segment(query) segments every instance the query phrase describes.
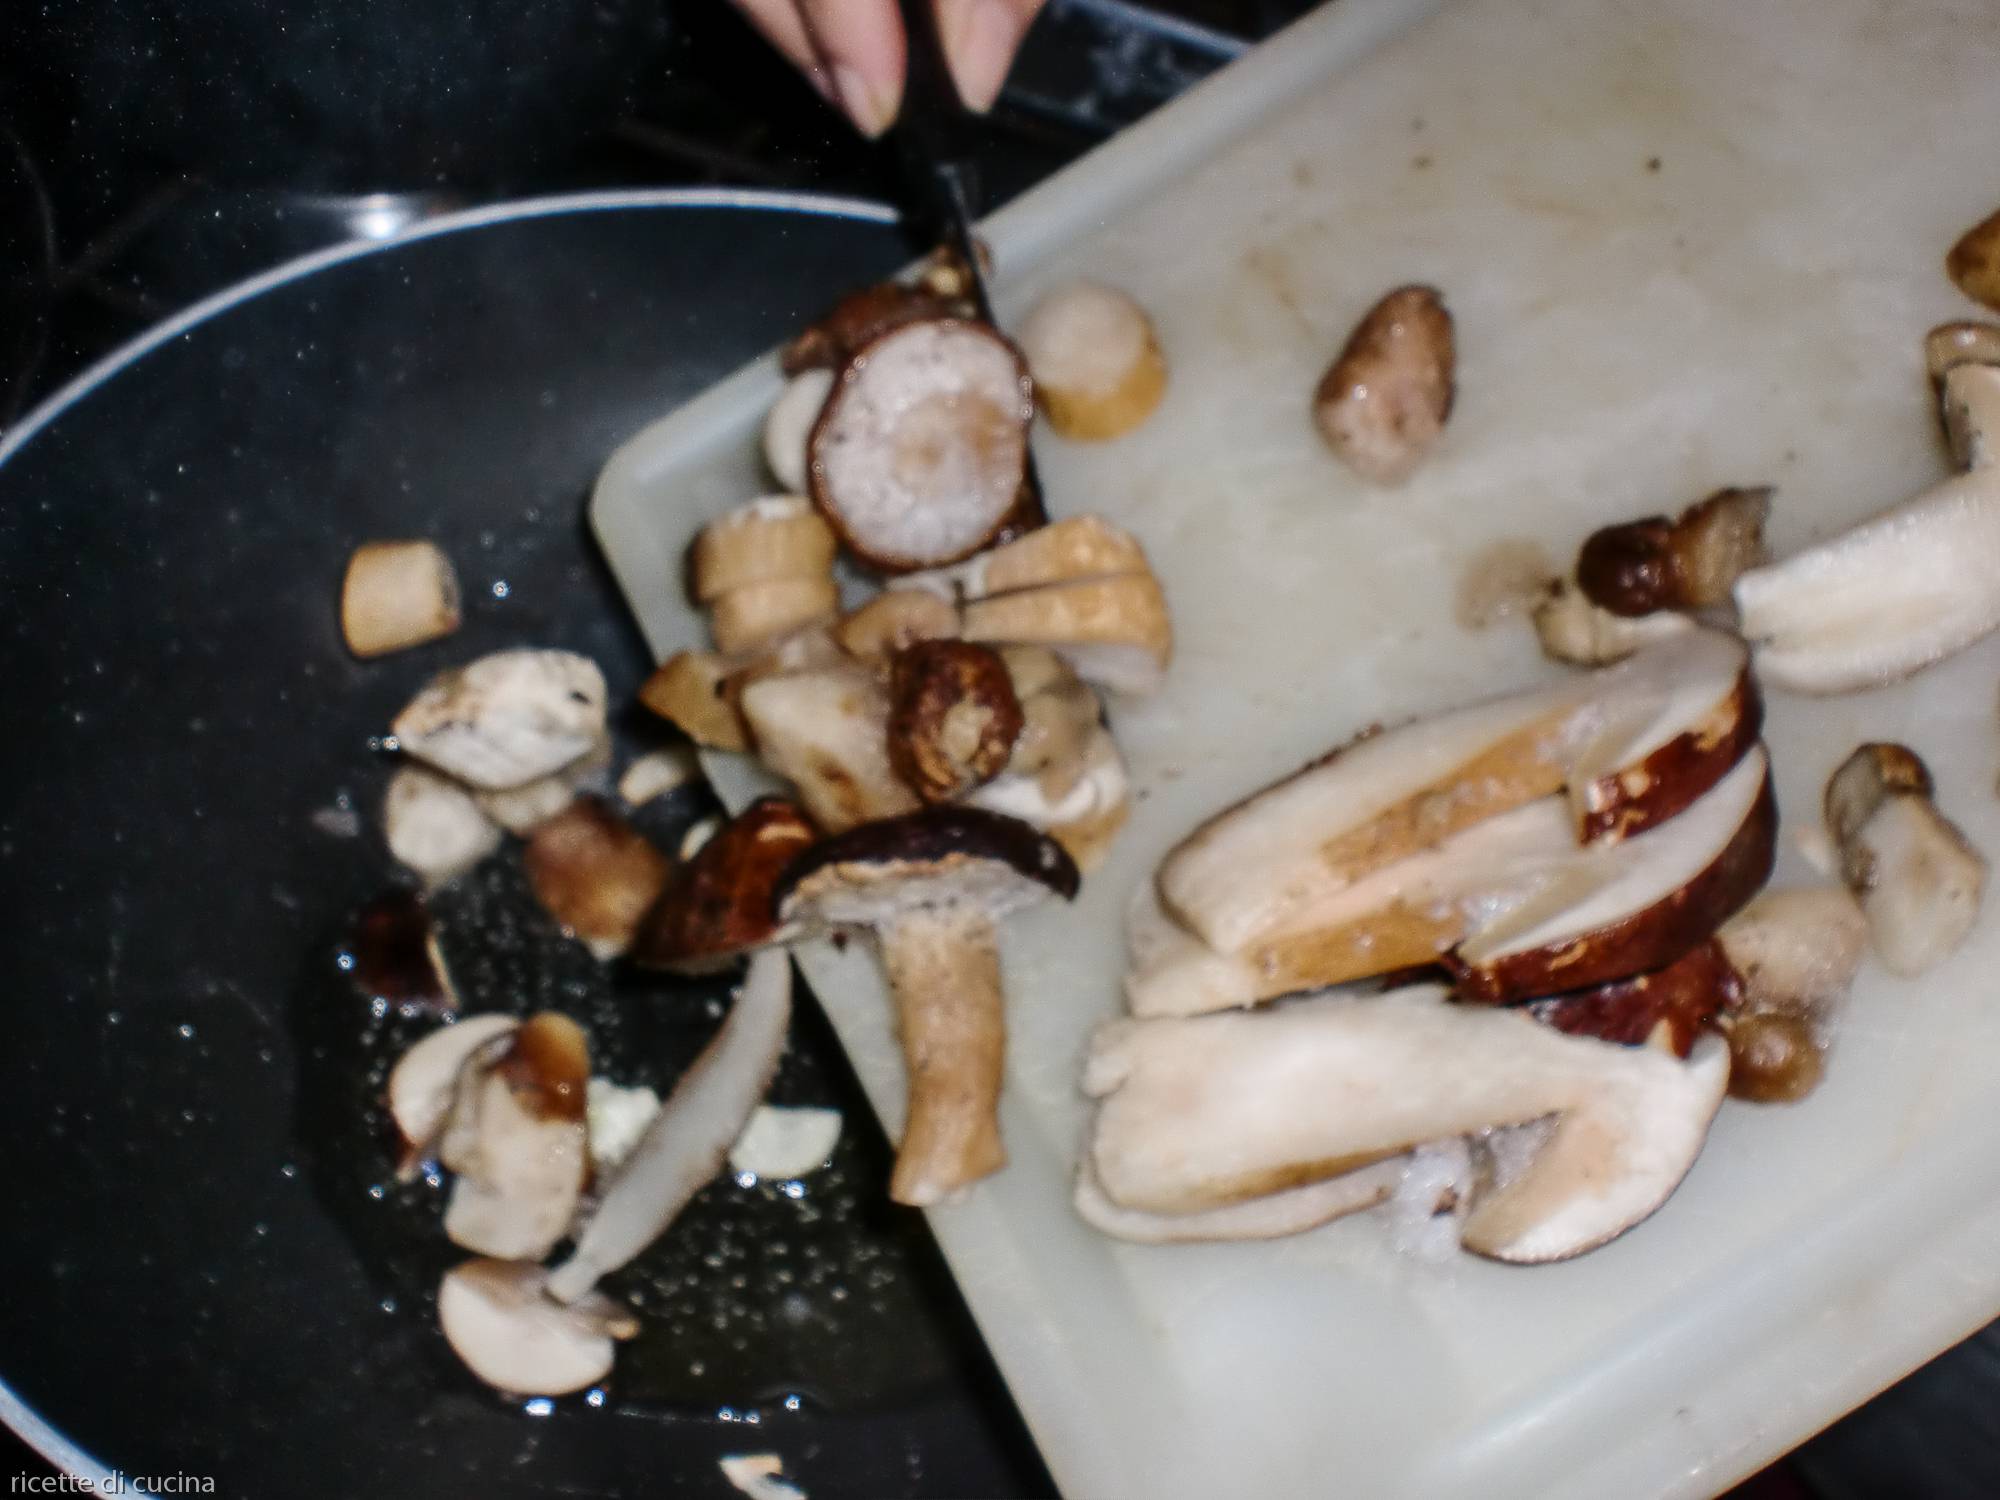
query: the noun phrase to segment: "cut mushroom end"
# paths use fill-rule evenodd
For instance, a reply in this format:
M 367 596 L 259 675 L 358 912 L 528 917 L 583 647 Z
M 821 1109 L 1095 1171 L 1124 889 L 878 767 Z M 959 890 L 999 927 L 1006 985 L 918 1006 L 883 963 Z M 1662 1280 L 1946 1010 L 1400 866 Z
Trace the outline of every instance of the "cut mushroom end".
M 559 1396 L 588 1388 L 606 1378 L 614 1364 L 614 1341 L 634 1337 L 640 1328 L 636 1317 L 606 1296 L 595 1295 L 565 1306 L 546 1296 L 548 1272 L 538 1265 L 483 1258 L 463 1262 L 446 1273 L 438 1293 L 439 1324 L 453 1351 L 474 1375 L 495 1390 L 522 1396 Z
M 991 648 L 967 641 L 926 641 L 904 648 L 890 659 L 887 751 L 890 763 L 906 786 L 927 804 L 953 800 L 991 780 L 1008 764 L 1025 719 L 1004 660 Z
M 854 555 L 869 566 L 891 573 L 955 562 L 992 541 L 1017 503 L 1026 471 L 1028 423 L 1032 415 L 1032 388 L 1024 361 L 1006 340 L 984 324 L 942 317 L 896 327 L 859 351 L 842 370 L 811 436 L 809 486 L 814 500 Z
M 1074 440 L 1095 441 L 1114 439 L 1142 424 L 1163 399 L 1168 367 L 1149 317 L 1134 299 L 1116 288 L 1080 280 L 1045 293 L 1018 326 L 1020 343 L 1034 377 L 1037 397 L 1057 433 Z
M 1667 636 L 1696 628 L 1693 620 L 1686 614 L 1666 610 L 1636 617 L 1620 616 L 1592 602 L 1573 581 L 1563 580 L 1552 586 L 1532 610 L 1532 619 L 1544 653 L 1555 660 L 1575 665 L 1600 666 L 1621 661 Z
M 342 634 L 351 653 L 366 660 L 438 639 L 455 632 L 461 623 L 461 593 L 456 573 L 448 557 L 432 541 L 378 541 L 361 545 L 351 556 L 344 579 L 340 607 Z
M 843 650 L 857 659 L 872 660 L 886 657 L 921 641 L 955 639 L 960 629 L 957 605 L 927 590 L 895 587 L 876 596 L 843 618 L 834 631 L 834 638 Z
M 711 602 L 710 629 L 716 649 L 725 655 L 741 656 L 757 652 L 811 625 L 834 618 L 839 608 L 838 590 L 830 574 L 816 577 L 777 579 L 743 585 L 720 595 Z
M 564 930 L 584 942 L 601 958 L 617 956 L 629 947 L 640 921 L 665 888 L 671 868 L 670 860 L 600 798 L 583 798 L 535 829 L 524 852 L 523 864 L 538 902 Z
M 386 1002 L 405 1012 L 420 1012 L 448 1019 L 459 1011 L 459 1000 L 423 898 L 413 891 L 397 888 L 369 902 L 356 913 L 347 946 L 352 965 L 348 977 L 365 997 Z
M 1563 1114 L 1522 1175 L 1499 1184 L 1472 1210 L 1461 1233 L 1464 1247 L 1488 1258 L 1515 1263 L 1544 1263 L 1578 1256 L 1619 1236 L 1655 1212 L 1682 1182 L 1699 1154 L 1729 1084 L 1730 1050 L 1720 1038 L 1704 1037 L 1689 1060 L 1640 1072 L 1644 1087 L 1597 1094 Z
M 1426 286 L 1405 286 L 1389 292 L 1364 316 L 1316 388 L 1313 413 L 1320 433 L 1334 453 L 1366 481 L 1385 486 L 1399 485 L 1408 479 L 1440 438 L 1454 399 L 1455 357 L 1453 321 L 1438 291 Z
M 700 746 L 739 753 L 750 748 L 746 729 L 726 690 L 734 665 L 717 653 L 681 651 L 662 663 L 639 689 L 639 700 L 647 709 L 677 726 Z
M 519 1018 L 494 1014 L 470 1016 L 430 1033 L 405 1052 L 390 1072 L 386 1092 L 387 1109 L 402 1139 L 406 1169 L 435 1147 L 467 1067 L 492 1044 L 512 1036 L 520 1025 Z
M 1991 308 L 2000 310 L 2000 212 L 1996 212 L 1966 231 L 1948 252 L 1945 263 L 1946 274 L 1965 295 Z
M 768 769 L 792 782 L 806 811 L 821 828 L 835 833 L 873 819 L 914 811 L 919 801 L 893 770 L 888 751 L 889 696 L 875 675 L 856 663 L 850 662 L 760 676 L 741 689 L 740 710 Z

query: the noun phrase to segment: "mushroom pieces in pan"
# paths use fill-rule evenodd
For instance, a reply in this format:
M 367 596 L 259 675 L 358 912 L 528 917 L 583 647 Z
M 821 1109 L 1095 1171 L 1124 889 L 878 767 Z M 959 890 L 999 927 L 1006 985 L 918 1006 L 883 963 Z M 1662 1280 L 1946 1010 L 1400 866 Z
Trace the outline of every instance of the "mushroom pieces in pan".
M 777 893 L 779 918 L 869 931 L 877 941 L 897 1012 L 908 1073 L 908 1114 L 890 1186 L 896 1202 L 932 1205 L 1000 1168 L 1006 1160 L 996 1117 L 1004 1063 L 1005 1016 L 995 927 L 1007 914 L 1052 896 L 1074 897 L 1079 879 L 1076 866 L 1059 844 L 1017 819 L 975 808 L 944 805 L 850 829 L 808 850 L 788 870 Z

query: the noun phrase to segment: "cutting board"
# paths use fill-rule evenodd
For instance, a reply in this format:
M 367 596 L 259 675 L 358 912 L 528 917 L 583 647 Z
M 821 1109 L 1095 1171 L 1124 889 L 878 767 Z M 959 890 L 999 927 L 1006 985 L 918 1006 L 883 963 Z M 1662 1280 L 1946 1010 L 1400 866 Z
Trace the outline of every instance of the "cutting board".
M 1200 816 L 1378 720 L 1392 721 L 1554 675 L 1522 624 L 1471 633 L 1453 618 L 1456 582 L 1487 543 L 1525 537 L 1562 557 L 1602 522 L 1677 508 L 1723 484 L 1775 484 L 1774 545 L 1786 552 L 1923 487 L 1944 471 L 1919 343 L 1929 325 L 1974 313 L 1941 274 L 1945 247 L 2000 202 L 2000 33 L 1989 6 L 1945 0 L 1470 0 L 1451 6 L 1340 0 L 992 220 L 1003 323 L 1051 284 L 1086 273 L 1127 287 L 1155 314 L 1173 373 L 1165 405 L 1139 433 L 1102 447 L 1036 440 L 1052 510 L 1104 512 L 1144 539 L 1173 603 L 1181 651 L 1158 698 L 1113 706 L 1139 789 L 1131 827 L 1074 907 L 1034 913 L 1007 933 L 1011 1036 L 1006 1173 L 932 1223 L 1057 1479 L 1076 1497 L 1709 1495 L 2000 1311 L 2000 1139 L 1990 1125 L 2000 1074 L 2000 910 L 1952 961 L 1917 983 L 1863 972 L 1820 1091 L 1796 1108 L 1727 1105 L 1691 1178 L 1658 1216 L 1605 1250 L 1554 1268 L 1402 1260 L 1367 1216 L 1277 1244 L 1138 1248 L 1100 1239 L 1070 1213 L 1068 1181 L 1086 1116 L 1077 1070 L 1091 1028 L 1118 1011 L 1121 909 L 1164 851 Z M 768 360 L 635 437 L 605 469 L 594 521 L 653 645 L 662 655 L 703 637 L 675 586 L 680 549 L 700 521 L 760 491 L 755 431 L 779 381 Z M 1837 700 L 1772 699 L 1768 724 L 1785 827 L 1780 883 L 1818 879 L 1801 854 L 1827 772 L 1862 738 L 1907 739 L 1937 772 L 1942 803 L 1981 848 L 2000 852 L 1994 641 L 1900 686 Z M 1326 454 L 1306 417 L 1311 386 L 1355 320 L 1388 287 L 1412 280 L 1441 287 L 1458 321 L 1458 404 L 1439 452 L 1405 489 L 1370 490 Z M 880 982 L 860 949 L 800 956 L 889 1127 L 899 1123 L 902 1077 Z M 735 797 L 751 783 L 725 764 L 717 779 Z

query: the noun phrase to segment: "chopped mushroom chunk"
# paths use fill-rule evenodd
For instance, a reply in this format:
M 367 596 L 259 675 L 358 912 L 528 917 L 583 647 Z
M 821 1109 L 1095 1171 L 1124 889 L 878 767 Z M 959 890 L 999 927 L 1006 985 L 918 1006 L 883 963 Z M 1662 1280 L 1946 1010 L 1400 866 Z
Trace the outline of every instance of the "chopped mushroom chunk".
M 805 809 L 820 827 L 834 833 L 872 819 L 914 810 L 919 801 L 895 773 L 888 755 L 889 696 L 875 675 L 856 663 L 765 675 L 742 688 L 741 710 L 763 761 L 774 772 L 792 782 Z
M 492 1014 L 467 1017 L 430 1033 L 405 1052 L 390 1073 L 386 1094 L 387 1108 L 402 1138 L 404 1149 L 398 1175 L 411 1176 L 425 1155 L 433 1149 L 444 1126 L 467 1068 L 489 1063 L 505 1048 L 492 1045 L 510 1039 L 521 1023 L 517 1017 Z
M 600 958 L 616 957 L 629 947 L 640 921 L 665 886 L 671 869 L 671 861 L 600 798 L 583 798 L 535 829 L 524 854 L 524 866 L 537 899 L 550 916 Z
M 658 667 L 639 690 L 639 702 L 649 710 L 677 726 L 699 746 L 741 752 L 749 747 L 748 735 L 736 707 L 727 694 L 727 683 L 736 666 L 717 652 L 678 651 Z
M 1141 425 L 1161 402 L 1167 382 L 1167 366 L 1154 329 L 1144 309 L 1124 291 L 1094 282 L 1075 281 L 1046 292 L 1019 324 L 1019 340 L 1034 378 L 1037 398 L 1056 431 L 1072 440 L 1093 441 L 1115 438 Z
M 1592 602 L 1572 580 L 1556 582 L 1532 609 L 1533 622 L 1544 653 L 1553 659 L 1577 665 L 1600 666 L 1622 661 L 1666 636 L 1695 628 L 1694 621 L 1684 613 L 1665 610 L 1637 617 L 1620 616 Z
M 557 1396 L 584 1389 L 603 1379 L 613 1366 L 613 1343 L 637 1334 L 640 1325 L 628 1310 L 600 1294 L 565 1305 L 546 1295 L 549 1273 L 537 1264 L 486 1258 L 465 1261 L 446 1273 L 437 1298 L 439 1323 L 451 1348 L 474 1375 L 493 1388 L 512 1395 Z
M 478 864 L 499 847 L 502 831 L 480 805 L 475 795 L 460 783 L 425 766 L 411 764 L 400 767 L 390 780 L 383 803 L 384 837 L 392 857 L 432 886 L 447 882 Z
M 1077 889 L 1078 871 L 1061 847 L 1020 821 L 970 807 L 938 806 L 894 819 L 863 825 L 821 843 L 793 863 L 779 890 L 780 916 L 869 931 L 877 940 L 895 1004 L 908 1074 L 908 1112 L 890 1188 L 894 1201 L 919 1206 L 933 1205 L 1005 1165 L 997 1118 L 1005 1045 L 1005 1017 L 995 927 L 1009 913 L 1053 894 L 1069 899 Z
M 1405 482 L 1435 445 L 1450 414 L 1454 397 L 1455 345 L 1453 321 L 1439 293 L 1432 287 L 1412 285 L 1390 291 L 1365 315 L 1319 383 L 1314 398 L 1314 418 L 1327 445 L 1362 478 L 1390 487 Z
M 795 932 L 776 917 L 775 893 L 782 873 L 818 836 L 798 806 L 778 797 L 764 797 L 752 803 L 714 835 L 672 875 L 640 925 L 631 953 L 636 963 L 686 973 L 711 972 L 725 967 L 750 953 L 788 940 Z
M 450 559 L 432 541 L 373 541 L 356 549 L 347 568 L 341 598 L 341 627 L 348 649 L 359 658 L 372 658 L 435 640 L 456 631 L 461 621 L 460 587 Z
M 1958 949 L 1975 923 L 1983 896 L 1987 862 L 1936 808 L 1929 772 L 1915 753 L 1900 745 L 1878 743 L 1861 745 L 1829 779 L 1825 796 L 1826 822 L 1840 853 L 1843 878 L 1859 899 L 1876 955 L 1889 971 L 1905 978 L 1922 975 Z
M 814 1107 L 759 1105 L 730 1149 L 727 1160 L 733 1169 L 763 1178 L 787 1180 L 805 1177 L 825 1165 L 838 1143 L 843 1123 L 840 1110 Z
M 1023 726 L 1023 713 L 1003 659 L 990 648 L 964 641 L 927 641 L 904 648 L 890 659 L 887 755 L 898 776 L 927 804 L 953 800 L 996 776 L 1007 763 Z
M 526 649 L 497 652 L 436 676 L 396 717 L 393 728 L 403 752 L 477 788 L 502 791 L 560 770 L 596 747 L 606 728 L 607 688 L 600 669 L 590 659 L 567 651 Z

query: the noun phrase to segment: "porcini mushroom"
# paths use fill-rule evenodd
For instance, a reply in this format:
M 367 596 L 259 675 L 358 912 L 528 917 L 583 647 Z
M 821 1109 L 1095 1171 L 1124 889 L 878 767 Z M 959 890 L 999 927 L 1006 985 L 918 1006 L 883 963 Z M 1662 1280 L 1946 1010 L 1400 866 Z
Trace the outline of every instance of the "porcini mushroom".
M 453 1351 L 475 1376 L 492 1388 L 516 1396 L 557 1396 L 594 1386 L 611 1371 L 615 1341 L 635 1337 L 640 1325 L 628 1310 L 601 1294 L 565 1306 L 545 1294 L 549 1273 L 538 1264 L 481 1257 L 460 1263 L 445 1274 L 437 1296 L 439 1324 Z
M 1878 685 L 1916 672 L 1965 648 L 2000 626 L 2000 466 L 1992 461 L 2000 437 L 2000 367 L 1961 363 L 1943 375 L 1943 412 L 1954 452 L 1972 467 L 1796 555 L 1744 573 L 1733 590 L 1744 636 L 1755 645 L 1756 666 L 1764 681 L 1804 693 L 1837 693 Z
M 1066 580 L 975 599 L 963 606 L 961 635 L 967 640 L 995 644 L 1041 644 L 1062 656 L 1079 677 L 1119 693 L 1138 697 L 1158 690 L 1172 656 L 1172 627 L 1165 599 L 1157 579 L 1148 572 Z
M 1088 1159 L 1078 1169 L 1073 1196 L 1075 1210 L 1086 1223 L 1112 1237 L 1142 1243 L 1176 1243 L 1272 1239 L 1301 1233 L 1350 1214 L 1370 1209 L 1390 1199 L 1405 1172 L 1406 1158 L 1397 1156 L 1320 1181 L 1239 1202 L 1182 1214 L 1155 1213 L 1121 1207 L 1104 1192 Z
M 435 543 L 424 540 L 366 542 L 352 554 L 344 579 L 340 607 L 343 636 L 350 651 L 364 660 L 438 639 L 455 631 L 461 622 L 459 583 L 450 560 Z
M 989 781 L 1006 766 L 1023 726 L 1023 712 L 1004 661 L 990 648 L 966 641 L 924 641 L 907 646 L 889 658 L 888 760 L 900 778 L 924 803 L 948 802 Z
M 1840 852 L 1842 877 L 1860 901 L 1875 953 L 1887 969 L 1902 977 L 1918 977 L 1958 949 L 1975 923 L 1983 896 L 1987 862 L 1934 804 L 1932 778 L 1921 760 L 1904 745 L 1863 744 L 1832 774 L 1825 792 L 1826 826 Z
M 1637 617 L 1620 616 L 1593 603 L 1571 579 L 1554 583 L 1532 609 L 1532 620 L 1544 653 L 1554 660 L 1585 666 L 1601 666 L 1621 661 L 1666 636 L 1694 628 L 1694 620 L 1685 613 L 1665 610 Z
M 1965 295 L 1990 307 L 2000 309 L 2000 212 L 1996 212 L 1968 229 L 1951 247 L 1944 262 L 1947 274 Z
M 787 492 L 803 495 L 808 481 L 808 446 L 811 430 L 816 423 L 835 381 L 834 370 L 824 367 L 802 371 L 792 376 L 766 416 L 762 437 L 763 454 L 769 470 Z
M 347 955 L 353 962 L 348 977 L 363 995 L 394 1006 L 404 1013 L 421 1012 L 448 1019 L 457 1013 L 460 1003 L 425 902 L 417 892 L 398 887 L 370 901 L 357 912 L 348 938 Z
M 1092 441 L 1116 438 L 1142 424 L 1160 403 L 1166 387 L 1168 369 L 1150 318 L 1130 294 L 1100 283 L 1076 280 L 1044 293 L 1018 325 L 1018 337 L 1034 379 L 1037 398 L 1057 432 L 1074 440 Z
M 714 972 L 758 949 L 787 941 L 792 933 L 776 916 L 775 890 L 786 867 L 818 837 L 799 807 L 781 798 L 767 797 L 754 801 L 712 837 L 685 863 L 676 869 L 641 922 L 630 953 L 635 963 L 686 973 Z
M 1388 292 L 1363 317 L 1318 385 L 1313 400 L 1313 417 L 1326 444 L 1361 477 L 1377 484 L 1395 486 L 1407 480 L 1440 437 L 1454 400 L 1455 348 L 1453 321 L 1436 288 L 1411 284 Z
M 876 676 L 855 662 L 799 670 L 772 672 L 743 685 L 739 707 L 765 766 L 792 783 L 804 808 L 821 828 L 833 833 L 873 819 L 915 810 L 919 800 L 895 773 L 888 756 L 889 697 Z
M 1603 528 L 1588 537 L 1579 552 L 1576 574 L 1579 587 L 1592 603 L 1621 617 L 1640 618 L 1658 611 L 1706 608 L 1726 603 L 1737 577 L 1765 560 L 1764 532 L 1772 491 L 1767 487 L 1721 489 L 1688 508 L 1672 523 L 1662 515 Z
M 615 958 L 629 947 L 638 924 L 667 883 L 671 862 L 604 800 L 586 796 L 535 829 L 523 854 L 523 865 L 538 902 L 563 929 L 583 943 L 599 958 Z
M 869 566 L 890 574 L 957 561 L 985 545 L 999 532 L 1020 496 L 1026 472 L 1028 424 L 1032 416 L 1032 386 L 1025 363 L 1010 343 L 986 325 L 951 317 L 900 325 L 861 348 L 843 368 L 811 435 L 809 485 L 813 499 L 852 553 Z
M 1824 1023 L 1847 993 L 1868 945 L 1868 925 L 1860 907 L 1848 890 L 1830 886 L 1765 891 L 1717 930 L 1717 941 L 1743 987 L 1739 1008 L 1745 1012 L 1800 1016 L 1816 1027 Z
M 769 1084 L 782 1051 L 791 1013 L 791 962 L 786 952 L 771 947 L 755 954 L 720 1029 L 681 1077 L 636 1146 L 603 1191 L 598 1206 L 576 1238 L 574 1250 L 548 1277 L 548 1294 L 567 1304 L 588 1297 L 600 1278 L 626 1265 L 661 1235 L 688 1200 L 713 1178 Z
M 500 1039 L 510 1038 L 520 1025 L 519 1017 L 491 1014 L 473 1015 L 429 1033 L 403 1054 L 390 1073 L 386 1090 L 386 1104 L 404 1145 L 398 1175 L 409 1175 L 427 1152 L 433 1148 L 451 1110 L 463 1074 L 474 1059 Z
M 469 870 L 498 848 L 502 831 L 464 785 L 425 766 L 406 763 L 391 778 L 383 800 L 383 830 L 390 855 L 430 885 L 442 884 Z
M 523 649 L 496 652 L 435 677 L 396 717 L 393 728 L 403 752 L 477 788 L 502 791 L 557 771 L 594 749 L 606 728 L 607 687 L 600 669 L 588 658 L 568 651 Z
M 779 916 L 868 931 L 875 935 L 896 1007 L 907 1070 L 908 1113 L 890 1189 L 894 1201 L 921 1206 L 936 1203 L 1005 1164 L 997 1117 L 1004 1056 L 1005 1018 L 995 926 L 1008 913 L 1053 895 L 1074 897 L 1079 878 L 1075 865 L 1059 845 L 1018 820 L 978 809 L 945 805 L 851 829 L 816 846 L 797 859 L 780 884 Z
M 479 1066 L 464 1068 L 438 1146 L 440 1162 L 457 1175 L 443 1222 L 447 1236 L 464 1249 L 504 1259 L 540 1259 L 567 1233 L 575 1214 L 588 1166 L 586 1114 L 589 1046 L 580 1026 L 557 1012 L 540 1012 L 509 1033 L 502 1050 L 476 1054 Z
M 1382 996 L 1305 998 L 1265 1012 L 1111 1023 L 1099 1031 L 1086 1064 L 1084 1089 L 1099 1101 L 1085 1152 L 1103 1192 L 1120 1208 L 1155 1215 L 1198 1214 L 1335 1178 L 1433 1141 L 1555 1115 L 1556 1127 L 1522 1174 L 1475 1205 L 1464 1228 L 1467 1246 L 1496 1258 L 1538 1262 L 1580 1253 L 1620 1234 L 1665 1201 L 1692 1163 L 1723 1094 L 1729 1055 L 1718 1040 L 1701 1043 L 1689 1063 L 1652 1047 L 1624 1047 L 1559 1032 L 1518 1011 L 1451 1004 L 1436 986 L 1414 986 Z

